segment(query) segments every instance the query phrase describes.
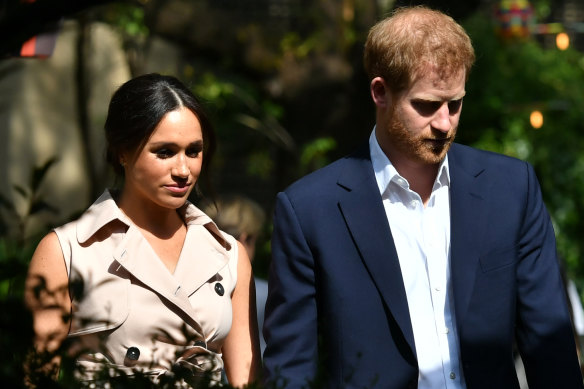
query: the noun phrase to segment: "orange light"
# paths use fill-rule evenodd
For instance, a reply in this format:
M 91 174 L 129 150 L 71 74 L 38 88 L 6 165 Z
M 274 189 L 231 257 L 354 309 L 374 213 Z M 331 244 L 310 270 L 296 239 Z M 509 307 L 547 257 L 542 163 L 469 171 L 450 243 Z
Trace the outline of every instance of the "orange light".
M 543 116 L 541 112 L 536 110 L 536 111 L 531 112 L 530 117 L 530 124 L 531 124 L 533 128 L 538 129 L 542 127 L 543 123 Z
M 564 32 L 562 32 L 556 35 L 556 43 L 557 47 L 561 50 L 565 50 L 569 47 L 570 43 L 570 39 L 568 35 Z

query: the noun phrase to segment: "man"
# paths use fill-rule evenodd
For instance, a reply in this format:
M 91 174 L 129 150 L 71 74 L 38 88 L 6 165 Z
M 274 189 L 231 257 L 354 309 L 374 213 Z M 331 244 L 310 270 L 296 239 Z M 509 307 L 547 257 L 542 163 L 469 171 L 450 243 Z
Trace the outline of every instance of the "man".
M 458 127 L 467 78 L 475 57 L 466 31 L 448 16 L 425 7 L 403 8 L 371 28 L 365 48 L 364 62 L 371 81 L 370 90 L 376 109 L 376 125 L 367 143 L 352 154 L 304 178 L 278 195 L 274 218 L 273 255 L 264 330 L 267 346 L 264 357 L 266 379 L 290 389 L 310 385 L 317 388 L 519 388 L 512 355 L 515 344 L 522 355 L 530 388 L 583 388 L 568 309 L 557 260 L 554 234 L 533 168 L 525 162 L 452 143 Z

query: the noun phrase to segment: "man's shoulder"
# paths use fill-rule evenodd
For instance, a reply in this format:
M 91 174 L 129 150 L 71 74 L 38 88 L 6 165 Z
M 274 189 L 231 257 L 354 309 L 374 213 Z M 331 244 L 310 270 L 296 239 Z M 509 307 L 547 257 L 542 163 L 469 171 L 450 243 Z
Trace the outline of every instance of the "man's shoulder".
M 322 191 L 335 187 L 341 175 L 351 171 L 361 164 L 371 164 L 370 160 L 368 144 L 363 144 L 349 154 L 338 159 L 325 166 L 318 169 L 298 179 L 288 186 L 284 191 L 288 194 L 296 194 L 308 191 L 313 191 L 317 190 Z
M 484 150 L 461 144 L 453 143 L 449 152 L 449 160 L 466 167 L 475 165 L 483 168 L 491 166 L 512 167 L 524 167 L 527 163 L 521 159 L 492 151 Z

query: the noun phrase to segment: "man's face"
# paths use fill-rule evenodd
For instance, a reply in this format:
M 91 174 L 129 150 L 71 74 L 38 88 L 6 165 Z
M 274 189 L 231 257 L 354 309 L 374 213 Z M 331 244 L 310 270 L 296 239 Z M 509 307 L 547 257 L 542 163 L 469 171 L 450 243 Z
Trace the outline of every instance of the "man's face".
M 385 129 L 385 133 L 378 137 L 383 148 L 394 164 L 402 162 L 430 165 L 439 164 L 445 156 L 455 136 L 462 108 L 462 100 L 465 93 L 465 75 L 464 70 L 446 79 L 440 78 L 436 72 L 432 71 L 416 80 L 409 88 L 400 93 L 391 96 L 391 103 L 387 108 L 387 119 Z

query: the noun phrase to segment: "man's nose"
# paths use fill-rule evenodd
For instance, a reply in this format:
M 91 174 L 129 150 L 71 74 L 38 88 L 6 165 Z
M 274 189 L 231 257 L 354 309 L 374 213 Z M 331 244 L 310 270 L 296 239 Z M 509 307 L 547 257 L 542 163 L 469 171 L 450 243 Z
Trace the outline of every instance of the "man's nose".
M 435 116 L 431 124 L 433 128 L 439 131 L 446 133 L 451 130 L 452 126 L 450 114 L 448 104 L 444 103 L 435 113 Z

